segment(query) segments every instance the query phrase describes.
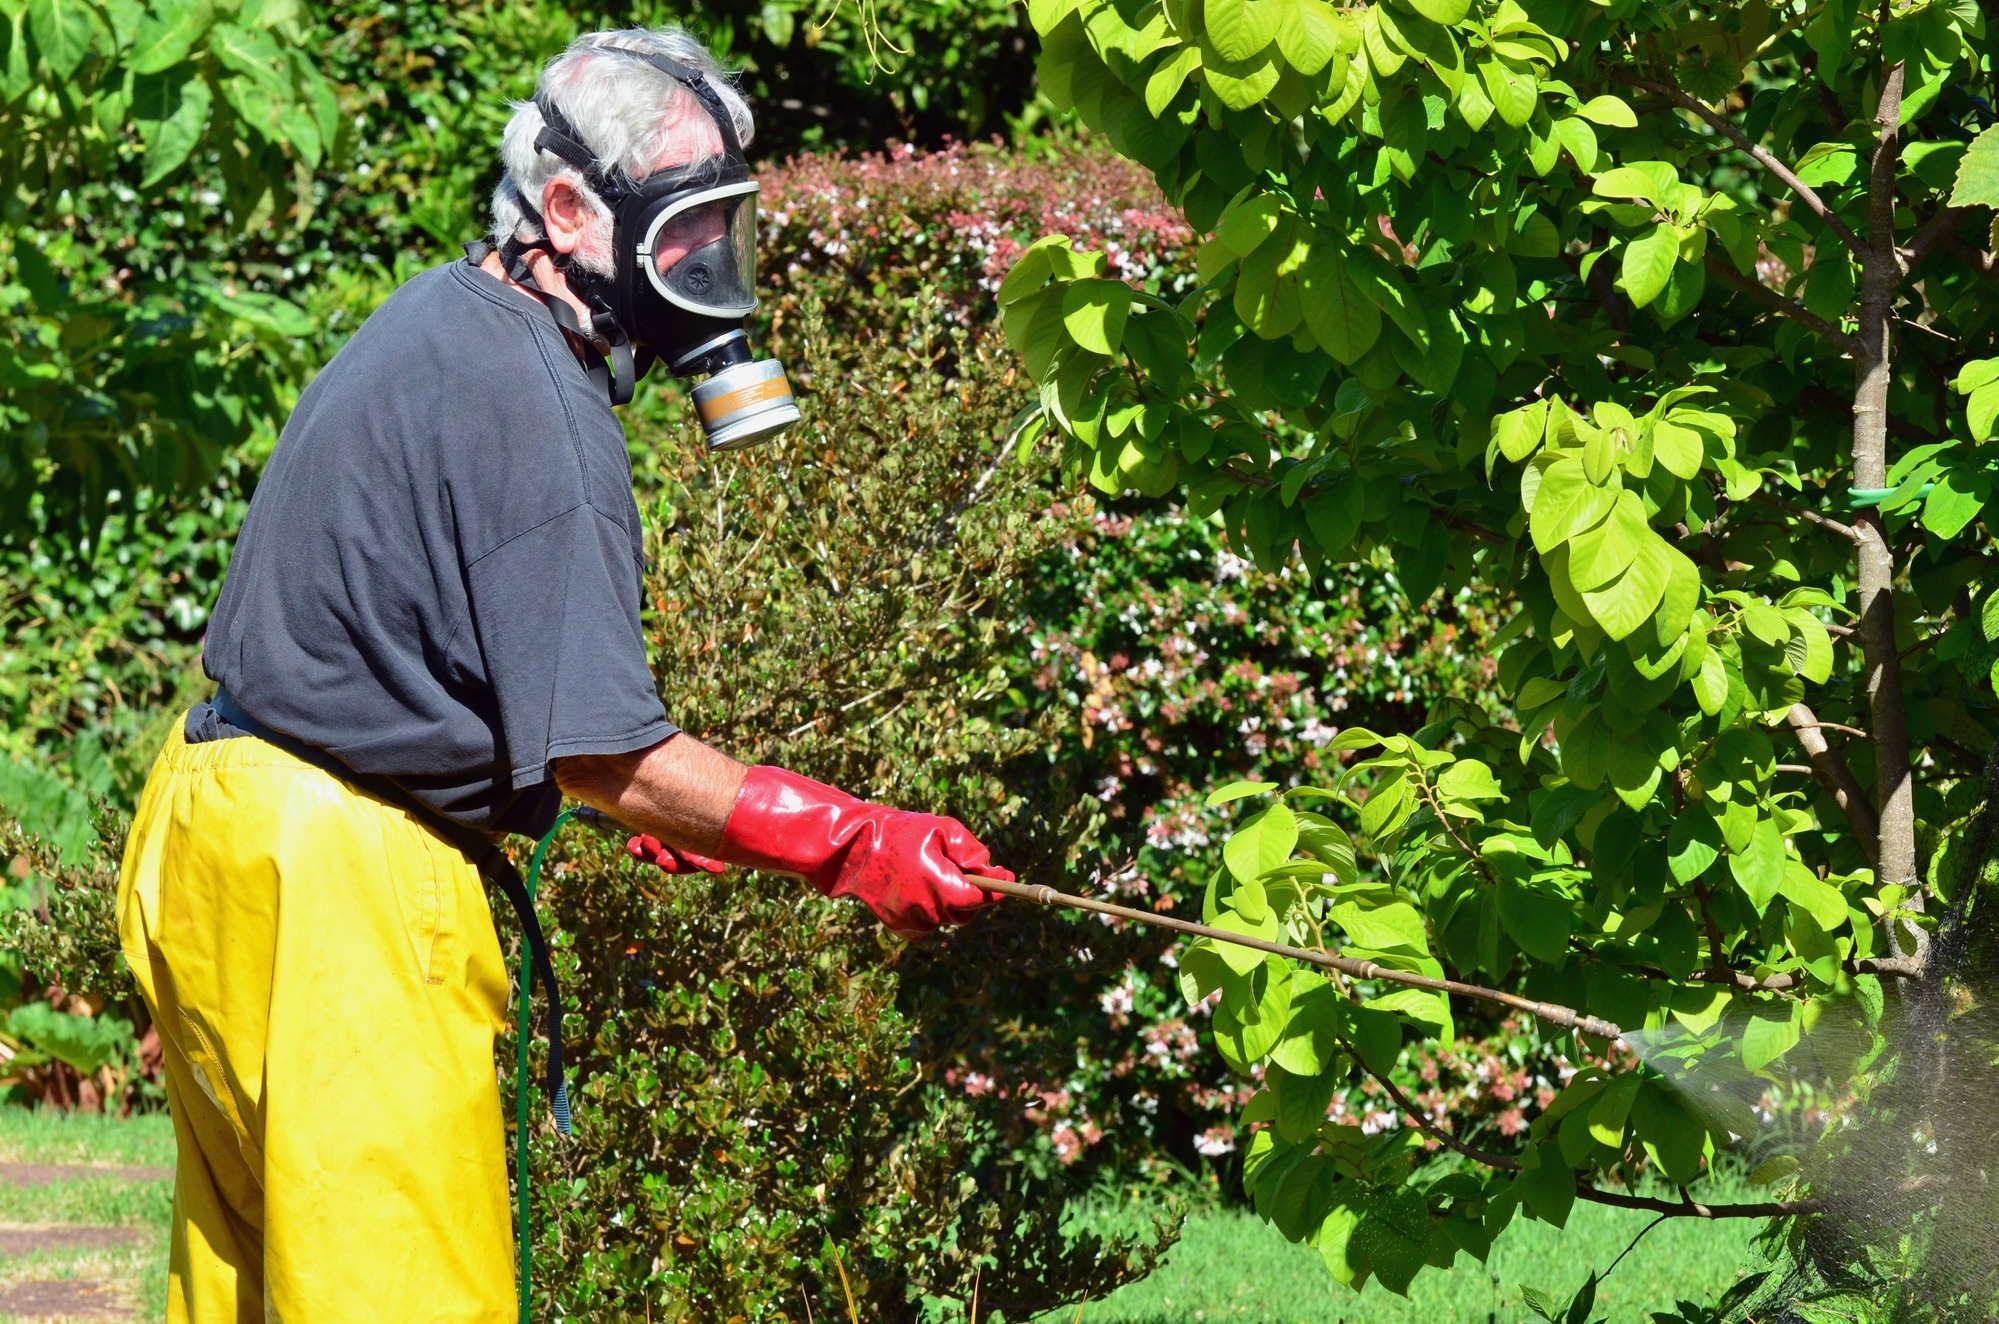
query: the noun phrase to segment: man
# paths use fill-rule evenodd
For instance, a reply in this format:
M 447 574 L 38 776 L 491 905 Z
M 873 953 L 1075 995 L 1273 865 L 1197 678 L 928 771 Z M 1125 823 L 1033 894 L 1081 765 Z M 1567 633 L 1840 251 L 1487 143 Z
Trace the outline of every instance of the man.
M 542 834 L 565 792 L 637 829 L 633 851 L 671 871 L 734 864 L 806 875 L 824 894 L 854 896 L 905 935 L 960 921 L 991 897 L 969 879 L 1010 877 L 957 821 L 868 804 L 775 767 L 745 767 L 671 725 L 652 683 L 640 625 L 640 531 L 624 440 L 610 401 L 629 394 L 636 361 L 657 356 L 673 371 L 713 373 L 696 398 L 718 445 L 767 432 L 792 411 L 781 368 L 750 362 L 739 322 L 748 309 L 754 185 L 740 156 L 751 117 L 710 56 L 681 32 L 634 30 L 585 36 L 551 62 L 504 132 L 493 244 L 414 278 L 381 307 L 304 392 L 253 498 L 205 643 L 204 665 L 219 690 L 170 737 L 149 778 L 129 842 L 119 900 L 122 943 L 160 1029 L 179 1150 L 168 1318 L 173 1321 L 498 1321 L 515 1313 L 507 1179 L 493 1049 L 509 990 L 478 867 L 512 878 L 489 844 L 504 833 Z

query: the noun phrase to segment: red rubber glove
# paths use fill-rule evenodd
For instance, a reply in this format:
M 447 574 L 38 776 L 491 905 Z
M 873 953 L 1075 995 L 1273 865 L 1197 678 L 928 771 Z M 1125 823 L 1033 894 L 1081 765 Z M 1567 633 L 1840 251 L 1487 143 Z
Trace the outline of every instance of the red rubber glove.
M 686 874 L 697 870 L 717 874 L 723 873 L 727 866 L 722 861 L 669 846 L 650 835 L 643 834 L 632 837 L 627 844 L 627 851 L 634 858 L 654 865 L 669 874 Z
M 995 897 L 976 886 L 977 877 L 1012 881 L 1012 873 L 991 864 L 988 850 L 956 819 L 895 809 L 862 801 L 827 785 L 775 767 L 755 766 L 748 773 L 725 829 L 718 853 L 731 864 L 804 875 L 822 895 L 858 897 L 889 929 L 906 936 L 927 932 L 941 925 L 961 923 Z

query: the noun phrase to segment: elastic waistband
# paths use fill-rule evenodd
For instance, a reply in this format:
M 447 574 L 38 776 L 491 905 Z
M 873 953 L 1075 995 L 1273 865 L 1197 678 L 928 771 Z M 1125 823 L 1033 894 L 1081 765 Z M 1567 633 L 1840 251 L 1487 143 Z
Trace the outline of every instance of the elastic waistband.
M 332 774 L 267 741 L 253 738 L 223 739 L 191 743 L 186 739 L 184 718 L 175 724 L 158 755 L 158 764 L 176 771 L 208 771 L 229 768 L 265 768 L 307 773 L 317 777 L 328 777 Z

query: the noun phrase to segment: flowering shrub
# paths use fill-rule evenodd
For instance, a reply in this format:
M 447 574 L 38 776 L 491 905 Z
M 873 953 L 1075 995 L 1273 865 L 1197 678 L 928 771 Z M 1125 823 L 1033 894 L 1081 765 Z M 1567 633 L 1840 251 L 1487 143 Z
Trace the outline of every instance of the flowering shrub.
M 1295 783 L 1324 774 L 1329 741 L 1343 725 L 1418 724 L 1437 697 L 1462 701 L 1492 679 L 1492 615 L 1485 601 L 1463 592 L 1413 610 L 1389 560 L 1340 568 L 1338 584 L 1314 586 L 1299 566 L 1267 574 L 1229 550 L 1217 529 L 1168 504 L 1122 501 L 1101 510 L 1089 496 L 1045 511 L 1067 531 L 1035 564 L 1013 623 L 1011 719 L 1052 733 L 1013 788 L 1088 808 L 1096 821 L 1052 882 L 1167 911 L 1198 904 L 1199 889 L 1219 864 L 1232 810 L 1203 807 L 1206 789 L 1240 775 Z M 982 925 L 976 960 L 914 952 L 904 966 L 902 1001 L 919 1027 L 918 1059 L 938 1064 L 946 1089 L 1011 1106 L 1009 1139 L 1077 1171 L 1233 1164 L 1238 1134 L 1228 1116 L 1251 1096 L 1214 1051 L 1204 1009 L 1189 1011 L 1176 985 L 1176 945 L 1160 934 L 1047 913 Z M 772 336 L 782 339 L 802 296 L 825 301 L 842 336 L 858 346 L 934 318 L 969 328 L 974 341 L 993 328 L 997 284 L 1025 240 L 1050 230 L 1090 239 L 1120 277 L 1153 293 L 1177 294 L 1192 233 L 1142 171 L 1091 144 L 1066 144 L 1032 157 L 984 145 L 795 159 L 765 177 L 762 256 Z M 1474 1052 L 1408 1065 L 1407 1093 L 1478 1105 L 1475 1126 L 1509 1127 L 1535 1114 L 1537 1096 L 1569 1068 L 1499 1021 Z M 1333 1099 L 1329 1115 L 1398 1124 L 1372 1082 Z M 1001 829 L 999 857 L 1018 860 L 1030 843 Z M 1021 980 L 995 991 L 991 970 L 1015 970 Z
M 1241 776 L 1293 784 L 1327 775 L 1341 757 L 1326 748 L 1341 726 L 1420 722 L 1426 710 L 1416 693 L 1462 703 L 1493 670 L 1488 640 L 1498 625 L 1486 603 L 1472 594 L 1444 595 L 1413 609 L 1388 562 L 1339 567 L 1337 583 L 1314 583 L 1300 566 L 1267 574 L 1229 551 L 1216 527 L 1168 504 L 1125 501 L 1100 509 L 1087 497 L 1051 508 L 1068 531 L 1036 565 L 1036 580 L 1016 620 L 1013 712 L 1052 731 L 1033 776 L 1066 786 L 1098 816 L 1091 863 L 1080 863 L 1069 884 L 1132 906 L 1198 912 L 1200 890 L 1218 867 L 1236 806 L 1206 807 L 1207 789 Z M 966 1023 L 936 1051 L 952 1061 L 944 1080 L 967 1094 L 1017 1100 L 1023 1132 L 1036 1131 L 1059 1163 L 1231 1168 L 1239 1145 L 1232 1116 L 1256 1087 L 1231 1076 L 1212 1043 L 1205 1003 L 1189 1008 L 1176 981 L 1180 943 L 1167 934 L 1084 917 L 1045 915 L 1037 922 L 1064 932 L 1081 959 L 1033 968 L 1033 1013 L 1003 1038 Z M 1477 1129 L 1523 1126 L 1570 1069 L 1511 1020 L 1492 1020 L 1461 1053 L 1408 1061 L 1398 1087 L 1427 1111 L 1444 1099 Z M 1401 1123 L 1372 1081 L 1334 1096 L 1327 1115 L 1381 1130 Z
M 1191 246 L 1191 230 L 1167 204 L 1146 172 L 1104 149 L 1065 142 L 1034 156 L 985 142 L 953 145 L 930 153 L 905 145 L 864 155 L 828 154 L 794 158 L 763 175 L 760 253 L 779 328 L 807 285 L 828 301 L 829 319 L 856 337 L 902 326 L 917 303 L 941 303 L 956 324 L 983 330 L 993 325 L 999 280 L 1028 242 L 1049 231 L 1071 234 L 1105 251 L 1116 273 L 1141 289 L 1172 292 L 1185 277 L 1174 269 Z

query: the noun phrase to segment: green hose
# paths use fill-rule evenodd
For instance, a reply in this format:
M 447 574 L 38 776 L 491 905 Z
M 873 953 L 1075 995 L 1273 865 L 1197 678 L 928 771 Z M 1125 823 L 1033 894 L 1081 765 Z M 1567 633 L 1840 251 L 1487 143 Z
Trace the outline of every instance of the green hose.
M 517 1238 L 519 1260 L 518 1291 L 520 1324 L 529 1324 L 531 1299 L 531 1246 L 529 1212 L 529 1175 L 528 1152 L 530 1079 L 529 1066 L 531 967 L 527 942 L 523 941 L 520 955 L 518 982 L 516 1102 L 517 1106 L 516 1156 Z M 575 814 L 574 808 L 563 810 L 534 847 L 524 885 L 530 904 L 536 899 L 543 860 L 550 842 Z

